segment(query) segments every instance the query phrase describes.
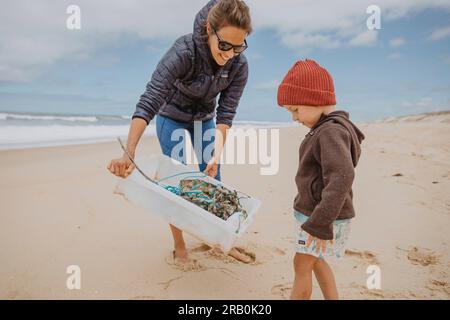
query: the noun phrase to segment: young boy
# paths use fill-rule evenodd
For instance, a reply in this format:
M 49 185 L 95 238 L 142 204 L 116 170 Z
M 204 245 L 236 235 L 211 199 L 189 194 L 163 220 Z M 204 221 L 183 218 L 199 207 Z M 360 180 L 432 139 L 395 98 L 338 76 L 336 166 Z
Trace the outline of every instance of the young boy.
M 354 169 L 358 162 L 361 152 L 360 144 L 364 138 L 363 134 L 349 119 L 349 114 L 344 111 L 336 111 L 336 103 L 333 80 L 330 74 L 313 60 L 297 61 L 286 76 L 278 89 L 278 104 L 291 112 L 294 120 L 311 129 L 301 144 L 299 152 L 299 167 L 295 180 L 299 191 L 294 201 L 294 212 L 296 228 L 295 243 L 296 252 L 294 260 L 295 277 L 291 299 L 310 299 L 312 291 L 312 271 L 314 273 L 325 299 L 339 299 L 333 272 L 325 258 L 332 257 L 340 258 L 344 256 L 345 246 L 350 230 L 350 219 L 355 216 L 352 200 L 352 185 L 355 173 Z

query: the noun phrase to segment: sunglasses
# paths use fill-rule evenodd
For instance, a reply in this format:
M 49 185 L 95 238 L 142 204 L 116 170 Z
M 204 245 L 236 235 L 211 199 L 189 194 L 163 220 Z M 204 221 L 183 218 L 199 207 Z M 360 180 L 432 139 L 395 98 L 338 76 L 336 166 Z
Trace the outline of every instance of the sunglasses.
M 230 51 L 232 48 L 234 51 L 234 53 L 239 54 L 245 51 L 248 47 L 246 40 L 244 40 L 244 44 L 242 45 L 234 45 L 222 40 L 217 33 L 214 27 L 212 29 L 218 40 L 218 46 L 219 50 L 224 51 Z

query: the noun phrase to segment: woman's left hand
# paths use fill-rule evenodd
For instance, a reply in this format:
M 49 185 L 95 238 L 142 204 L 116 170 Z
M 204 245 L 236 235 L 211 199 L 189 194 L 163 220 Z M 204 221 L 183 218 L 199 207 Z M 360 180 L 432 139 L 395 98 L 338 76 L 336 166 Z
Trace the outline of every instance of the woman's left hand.
M 208 163 L 208 164 L 205 170 L 204 169 L 204 173 L 213 178 L 215 178 L 217 175 L 218 171 L 219 161 L 214 158 L 212 158 Z
M 208 163 L 204 173 L 213 178 L 217 176 L 219 168 L 220 156 L 224 147 L 227 135 L 227 132 L 230 128 L 230 126 L 225 124 L 217 124 L 215 132 L 214 152 L 212 157 Z

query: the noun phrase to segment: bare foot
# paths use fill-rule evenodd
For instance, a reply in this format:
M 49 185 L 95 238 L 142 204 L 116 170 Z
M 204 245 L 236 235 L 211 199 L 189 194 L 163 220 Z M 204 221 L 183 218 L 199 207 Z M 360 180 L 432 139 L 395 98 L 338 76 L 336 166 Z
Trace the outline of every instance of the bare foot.
M 232 257 L 241 262 L 248 264 L 253 262 L 254 261 L 254 257 L 249 256 L 244 250 L 240 250 L 239 248 L 234 247 L 229 251 L 228 255 Z

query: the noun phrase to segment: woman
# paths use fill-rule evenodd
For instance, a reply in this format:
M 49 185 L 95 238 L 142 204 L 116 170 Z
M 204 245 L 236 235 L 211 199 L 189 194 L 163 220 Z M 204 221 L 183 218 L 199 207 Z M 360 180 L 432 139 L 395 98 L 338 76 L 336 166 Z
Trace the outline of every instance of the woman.
M 248 66 L 246 58 L 242 53 L 247 47 L 246 37 L 252 32 L 249 8 L 242 0 L 212 0 L 197 14 L 194 25 L 194 32 L 179 38 L 160 61 L 136 107 L 132 120 L 128 136 L 127 150 L 133 158 L 139 140 L 150 121 L 156 115 L 157 135 L 163 154 L 184 161 L 185 154 L 181 152 L 173 152 L 180 141 L 172 137 L 173 130 L 183 129 L 188 131 L 195 150 L 201 150 L 197 155 L 199 162 L 199 169 L 210 176 L 220 180 L 220 170 L 219 161 L 226 139 L 227 130 L 231 127 L 236 110 L 248 78 Z M 174 241 L 174 258 L 179 262 L 184 263 L 188 261 L 187 251 L 181 230 L 172 225 L 170 225 Z M 112 160 L 108 166 L 109 171 L 117 176 L 125 178 L 131 173 L 134 167 L 127 155 L 123 154 L 121 158 Z M 215 132 L 214 149 L 209 156 L 203 156 L 205 148 L 212 142 L 203 140 L 204 132 L 211 129 Z M 233 248 L 229 254 L 238 259 L 248 263 L 249 258 Z M 197 128 L 201 129 L 201 142 L 194 140 L 194 122 L 201 123 Z M 216 98 L 220 95 L 218 105 L 216 110 Z

